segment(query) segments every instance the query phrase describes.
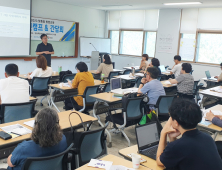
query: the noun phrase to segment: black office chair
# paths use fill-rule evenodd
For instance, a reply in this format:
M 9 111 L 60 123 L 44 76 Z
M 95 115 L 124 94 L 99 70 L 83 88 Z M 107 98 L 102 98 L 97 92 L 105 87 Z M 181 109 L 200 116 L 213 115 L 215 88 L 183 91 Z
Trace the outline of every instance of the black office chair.
M 72 158 L 72 152 L 70 151 L 73 146 L 73 144 L 71 144 L 66 150 L 61 153 L 52 156 L 42 157 L 28 157 L 23 165 L 22 169 L 20 170 L 69 170 L 70 165 Z
M 75 139 L 75 145 L 73 149 L 72 148 L 73 154 L 74 156 L 75 154 L 75 160 L 76 168 L 77 168 L 89 162 L 90 162 L 91 159 L 95 159 L 107 154 L 106 137 L 105 133 L 104 132 L 106 128 L 106 126 L 96 130 L 92 130 L 80 132 L 76 132 L 74 133 Z
M 127 69 L 123 71 L 123 75 L 127 75 L 131 73 L 133 71 L 131 69 Z
M 1 105 L 0 120 L 1 123 L 7 123 L 20 120 L 31 118 L 33 117 L 32 113 L 33 113 L 36 101 L 37 100 L 33 100 L 33 101 L 22 103 L 4 104 Z
M 109 74 L 108 79 L 107 77 L 108 81 L 109 83 L 111 79 L 115 77 L 113 76 L 118 76 L 120 71 L 111 71 Z
M 156 112 L 159 120 L 161 121 L 165 121 L 169 119 L 169 108 L 171 105 L 175 97 L 175 95 L 167 95 L 163 96 L 159 96 L 158 100 L 157 101 L 156 105 L 153 106 L 156 108 Z
M 103 92 L 110 92 L 111 91 L 110 84 L 111 83 L 106 83 L 103 89 Z
M 138 88 L 139 88 L 142 78 L 143 77 L 137 77 L 135 83 L 135 87 Z
M 62 82 L 67 83 L 69 81 L 67 79 L 73 80 L 76 74 L 67 74 L 63 76 L 62 81 Z
M 48 102 L 48 105 L 50 105 L 50 103 L 47 97 L 49 95 L 48 86 L 49 82 L 50 84 L 50 77 L 33 77 L 32 81 L 30 85 L 30 96 L 36 97 L 37 96 L 44 96 L 41 100 L 40 105 L 43 106 L 42 102 L 44 98 L 46 98 Z
M 130 141 L 126 134 L 125 135 L 124 129 L 127 127 L 138 124 L 141 119 L 143 115 L 142 109 L 142 105 L 141 104 L 144 98 L 145 97 L 139 97 L 135 98 L 130 98 L 127 100 L 126 109 L 125 111 L 122 107 L 122 113 L 115 114 L 111 114 L 111 111 L 119 109 L 120 108 L 114 109 L 109 109 L 111 110 L 107 113 L 109 114 L 106 118 L 105 122 L 112 122 L 113 124 L 114 129 L 113 129 L 109 132 L 121 132 L 123 136 L 124 136 L 128 143 L 128 146 L 130 146 Z M 119 128 L 116 124 L 120 125 Z

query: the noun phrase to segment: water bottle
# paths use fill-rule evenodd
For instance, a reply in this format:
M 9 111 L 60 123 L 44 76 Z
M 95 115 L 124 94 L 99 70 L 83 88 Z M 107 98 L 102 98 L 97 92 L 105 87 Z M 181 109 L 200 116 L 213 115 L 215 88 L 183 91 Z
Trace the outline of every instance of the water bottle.
M 101 83 L 104 83 L 104 79 L 105 75 L 103 74 L 101 74 Z
M 62 66 L 58 66 L 58 72 L 59 74 L 62 70 Z
M 135 68 L 133 66 L 132 71 L 132 76 L 135 76 Z

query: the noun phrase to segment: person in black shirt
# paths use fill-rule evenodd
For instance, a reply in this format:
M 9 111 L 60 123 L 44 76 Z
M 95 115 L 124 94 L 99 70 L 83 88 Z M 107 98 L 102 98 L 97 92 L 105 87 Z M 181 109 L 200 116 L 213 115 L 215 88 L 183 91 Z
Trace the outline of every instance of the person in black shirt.
M 47 62 L 47 66 L 51 67 L 51 54 L 54 54 L 54 50 L 51 44 L 50 43 L 46 43 L 48 42 L 48 38 L 46 34 L 42 34 L 40 37 L 42 41 L 42 43 L 38 44 L 36 51 L 36 55 L 42 55 L 46 58 Z
M 197 104 L 185 99 L 178 99 L 174 102 L 173 102 L 169 110 L 170 117 L 166 124 L 162 130 L 157 153 L 157 158 L 156 160 L 158 165 L 164 166 L 168 169 L 187 170 L 222 170 L 222 161 L 220 157 L 215 144 L 211 136 L 199 131 L 196 127 L 198 123 L 202 120 L 202 113 L 199 106 Z M 171 141 L 167 144 L 167 135 Z M 182 134 L 182 137 L 178 139 L 175 138 Z

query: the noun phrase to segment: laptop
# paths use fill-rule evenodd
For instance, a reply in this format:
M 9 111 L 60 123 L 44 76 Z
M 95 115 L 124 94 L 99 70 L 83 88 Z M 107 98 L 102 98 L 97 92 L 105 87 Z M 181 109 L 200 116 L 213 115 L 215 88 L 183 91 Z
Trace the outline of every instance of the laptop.
M 170 71 L 166 71 L 165 66 L 164 65 L 160 65 L 159 67 L 161 71 L 161 73 L 168 73 Z
M 121 78 L 112 78 L 110 81 L 110 86 L 111 92 L 118 94 L 122 94 L 123 92 L 122 87 Z
M 205 71 L 205 72 L 207 79 L 212 80 L 218 81 L 217 80 L 217 79 L 213 77 L 212 78 L 209 71 Z
M 138 126 L 135 128 L 136 132 L 137 143 L 138 145 L 138 150 L 139 154 L 141 154 L 151 158 L 155 160 L 156 160 L 156 155 L 160 138 L 158 131 L 157 124 L 156 122 L 151 122 L 149 123 L 144 125 Z

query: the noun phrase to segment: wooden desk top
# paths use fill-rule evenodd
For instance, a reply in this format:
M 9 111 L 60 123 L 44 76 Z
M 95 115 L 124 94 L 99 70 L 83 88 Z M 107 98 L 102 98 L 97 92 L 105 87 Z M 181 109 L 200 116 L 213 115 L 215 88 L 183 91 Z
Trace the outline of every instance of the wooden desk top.
M 212 90 L 218 89 L 222 89 L 222 86 L 216 86 L 218 87 L 214 87 L 209 89 L 199 91 L 200 94 L 212 96 L 220 98 L 222 98 L 222 93 L 220 92 L 216 92 Z
M 165 167 L 158 166 L 155 160 L 152 159 L 146 156 L 139 154 L 143 159 L 147 160 L 148 161 L 144 163 L 140 163 L 143 165 L 153 170 L 163 170 L 164 168 Z M 136 145 L 129 147 L 119 150 L 119 154 L 122 156 L 127 157 L 130 159 L 127 155 L 133 153 L 138 154 L 138 146 Z
M 132 69 L 132 67 L 136 68 L 135 69 L 135 70 L 139 70 L 140 66 L 132 66 L 130 67 L 123 67 L 123 69 Z
M 164 84 L 167 83 L 165 82 L 169 80 L 165 80 L 166 81 L 161 81 L 161 82 L 163 86 L 163 87 L 167 88 L 176 86 L 177 85 L 169 84 Z
M 210 124 L 212 125 L 206 126 L 204 126 L 200 124 L 197 125 L 205 127 L 218 131 L 222 131 L 222 128 L 216 125 Z M 222 105 L 218 105 L 214 106 L 208 109 L 211 110 L 218 110 L 222 111 Z
M 110 103 L 113 102 L 121 101 L 123 99 L 116 97 L 112 96 L 115 94 L 113 93 L 99 93 L 97 94 L 90 95 L 90 96 L 100 100 L 102 100 Z
M 27 79 L 28 78 L 27 74 L 20 74 L 19 77 L 22 78 Z M 52 76 L 52 77 L 59 76 L 59 73 L 58 72 L 54 73 L 53 71 Z
M 51 87 L 62 90 L 69 90 L 73 89 L 70 87 L 60 86 L 61 83 L 57 84 L 49 84 L 49 87 Z M 104 85 L 108 82 L 101 83 L 101 81 L 99 80 L 94 80 L 94 84 L 97 85 Z
M 113 162 L 113 165 L 120 165 L 124 166 L 128 168 L 133 168 L 132 162 L 129 161 L 119 157 L 118 157 L 110 154 L 106 156 L 101 159 L 102 160 L 109 161 Z M 99 168 L 88 167 L 88 164 L 87 164 L 75 170 L 95 170 Z M 143 166 L 140 166 L 138 170 L 152 170 L 148 168 Z M 103 170 L 105 169 L 100 169 Z
M 38 99 L 30 96 L 29 98 L 30 102 L 32 100 L 36 100 Z
M 90 73 L 95 74 L 100 74 L 95 72 L 97 72 L 97 70 L 89 70 Z M 115 71 L 119 71 L 120 72 L 124 70 L 114 69 L 112 70 Z
M 166 75 L 168 76 L 171 75 L 169 72 L 163 72 L 165 73 L 160 73 Z
M 65 112 L 60 112 L 58 113 L 59 117 L 59 123 L 61 127 L 62 131 L 64 129 L 70 128 L 69 118 L 69 114 L 73 111 L 63 111 Z M 20 142 L 24 140 L 29 140 L 31 134 L 26 134 L 13 139 L 6 140 L 0 139 L 0 147 L 4 147 L 2 146 L 5 145 L 16 142 L 16 143 Z M 31 130 L 33 129 L 23 123 L 34 119 L 35 118 L 29 118 L 31 119 L 27 119 L 13 122 L 8 123 L 0 124 L 0 128 L 1 127 L 12 125 L 15 124 L 19 124 Z M 83 121 L 83 122 L 92 121 L 96 121 L 97 119 L 91 116 L 84 114 L 80 112 L 78 112 L 81 117 Z M 73 126 L 75 126 L 81 123 L 81 121 L 78 115 L 73 114 L 70 118 L 71 118 L 71 122 Z M 0 129 L 1 132 L 3 130 L 1 129 Z

